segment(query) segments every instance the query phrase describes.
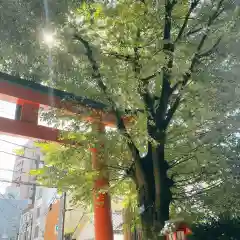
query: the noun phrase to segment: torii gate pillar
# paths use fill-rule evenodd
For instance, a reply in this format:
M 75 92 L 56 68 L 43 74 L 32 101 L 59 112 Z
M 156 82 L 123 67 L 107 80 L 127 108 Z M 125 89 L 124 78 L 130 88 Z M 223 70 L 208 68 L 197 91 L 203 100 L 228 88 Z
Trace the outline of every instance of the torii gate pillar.
M 101 174 L 102 167 L 105 162 L 104 155 L 104 143 L 99 142 L 95 148 L 91 149 L 92 153 L 92 165 L 94 169 L 100 172 L 99 177 L 95 180 L 94 185 L 93 199 L 94 201 L 94 214 L 95 236 L 95 240 L 113 240 L 113 229 L 112 220 L 111 203 L 110 196 L 108 192 L 99 192 L 100 189 L 105 189 L 109 187 L 109 183 L 108 178 L 106 175 Z M 93 129 L 100 134 L 104 134 L 105 130 L 105 125 L 101 121 L 94 123 L 93 121 L 92 125 Z

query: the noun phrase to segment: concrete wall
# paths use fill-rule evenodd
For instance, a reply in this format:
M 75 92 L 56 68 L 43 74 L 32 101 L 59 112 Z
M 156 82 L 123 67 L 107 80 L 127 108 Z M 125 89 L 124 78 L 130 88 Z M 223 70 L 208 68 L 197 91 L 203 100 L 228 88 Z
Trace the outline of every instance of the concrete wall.
M 56 189 L 41 187 L 37 187 L 36 190 L 35 202 L 33 212 L 33 226 L 32 239 L 35 240 L 43 240 L 44 238 L 45 231 L 46 225 L 46 219 L 49 212 L 49 208 L 50 204 L 54 202 L 57 198 L 57 194 Z M 38 232 L 38 233 L 35 232 L 39 231 Z
M 23 156 L 19 157 L 16 157 L 14 166 L 14 170 L 12 180 L 18 182 L 18 181 L 23 182 L 35 182 L 35 176 L 31 176 L 29 173 L 31 169 L 36 169 L 37 163 L 38 161 L 38 164 L 41 159 L 42 161 L 42 153 L 41 153 L 39 148 L 35 147 L 34 142 L 32 141 L 28 141 L 25 145 L 24 152 Z M 31 204 L 33 203 L 33 198 L 35 193 L 35 189 L 34 186 L 13 183 L 12 186 L 14 187 L 18 187 L 19 189 L 20 195 L 20 199 L 28 199 L 30 205 Z
M 21 214 L 23 210 L 27 208 L 27 201 L 25 200 L 20 200 L 8 199 L 4 198 L 0 199 L 0 240 L 3 234 L 5 234 L 5 236 L 8 236 L 7 240 L 13 240 L 17 239 L 17 237 L 19 230 Z
M 35 185 L 28 185 L 20 184 L 20 185 L 13 183 L 11 188 L 17 187 L 19 190 L 19 199 L 27 199 L 28 203 L 33 205 L 31 212 L 32 212 L 31 240 L 43 240 L 44 238 L 45 229 L 46 221 L 46 217 L 49 211 L 49 205 L 57 198 L 56 189 L 49 188 L 43 187 L 39 187 Z M 13 181 L 27 182 L 36 183 L 36 177 L 29 174 L 31 169 L 41 168 L 41 162 L 39 162 L 43 160 L 43 155 L 40 151 L 40 149 L 35 146 L 33 141 L 29 141 L 25 146 L 24 151 L 24 157 L 17 157 L 15 162 L 13 178 Z
M 20 222 L 19 233 L 18 240 L 30 240 L 31 238 L 32 233 L 33 217 L 33 206 L 29 206 L 26 210 L 23 211 L 21 217 Z

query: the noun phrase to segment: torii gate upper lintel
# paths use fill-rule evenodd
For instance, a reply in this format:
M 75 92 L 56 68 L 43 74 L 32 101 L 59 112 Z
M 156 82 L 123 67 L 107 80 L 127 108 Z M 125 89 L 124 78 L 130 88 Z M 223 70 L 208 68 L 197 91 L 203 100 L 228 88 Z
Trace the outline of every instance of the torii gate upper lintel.
M 75 114 L 79 114 L 79 117 L 84 120 L 93 122 L 94 125 L 99 124 L 98 131 L 104 131 L 104 126 L 115 126 L 116 119 L 113 113 L 105 111 L 107 107 L 105 104 L 94 101 L 84 97 L 80 97 L 63 91 L 47 87 L 37 83 L 26 80 L 4 73 L 0 73 L 0 100 L 15 103 L 17 104 L 15 120 L 0 117 L 0 133 L 15 135 L 31 138 L 50 141 L 59 142 L 59 130 L 43 126 L 38 125 L 38 113 L 40 106 L 46 106 L 64 109 L 67 112 Z M 94 197 L 95 234 L 95 240 L 113 240 L 113 232 L 111 216 L 111 206 L 109 194 L 104 193 Z M 108 184 L 108 180 L 102 178 L 96 180 L 95 187 L 98 188 Z M 93 151 L 93 167 L 99 168 L 97 151 Z M 96 112 L 101 114 L 101 122 L 95 121 Z M 93 116 L 85 113 L 88 111 L 93 112 Z M 125 121 L 129 121 L 126 117 Z
M 37 125 L 36 112 L 40 106 L 47 106 L 64 109 L 70 114 L 79 114 L 79 118 L 89 121 L 94 121 L 94 117 L 89 116 L 89 111 L 101 113 L 102 121 L 103 124 L 109 126 L 115 126 L 116 120 L 115 115 L 106 111 L 107 105 L 84 97 L 76 96 L 70 93 L 52 88 L 27 80 L 4 73 L 0 72 L 0 100 L 15 103 L 23 108 L 22 111 L 22 119 L 21 123 L 16 121 L 9 121 L 9 124 L 16 126 L 16 128 L 11 127 L 11 129 L 6 125 L 9 119 L 4 120 L 0 117 L 0 132 L 34 138 L 38 138 L 43 140 L 56 141 L 58 140 L 52 136 L 46 136 L 47 133 L 58 132 L 55 130 Z M 30 129 L 34 129 L 34 136 L 29 136 Z M 32 108 L 32 112 L 28 109 L 29 114 L 26 114 L 27 110 L 23 110 L 25 108 Z M 33 122 L 35 126 L 28 125 Z M 128 122 L 128 116 L 124 119 Z M 27 131 L 25 127 L 29 128 Z M 23 116 L 24 112 L 26 116 Z

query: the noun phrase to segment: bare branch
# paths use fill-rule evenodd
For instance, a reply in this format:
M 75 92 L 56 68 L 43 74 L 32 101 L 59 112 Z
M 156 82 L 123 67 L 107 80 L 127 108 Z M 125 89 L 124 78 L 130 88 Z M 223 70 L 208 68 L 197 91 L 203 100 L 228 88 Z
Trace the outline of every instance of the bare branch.
M 122 171 L 120 170 L 125 171 L 128 169 L 126 167 L 120 166 L 107 165 L 103 165 L 104 167 L 115 170 L 119 170 Z
M 175 186 L 180 187 L 184 186 L 185 188 L 186 186 L 186 184 L 194 184 L 199 183 L 199 182 L 204 180 L 205 177 L 206 179 L 206 177 L 214 175 L 216 178 L 218 173 L 217 171 L 211 172 L 207 172 L 201 171 L 200 173 L 196 175 L 196 174 L 192 176 L 189 175 L 192 173 L 187 173 L 188 177 L 177 181 L 175 181 Z M 179 175 L 181 175 L 180 173 Z
M 116 57 L 118 59 L 123 60 L 127 62 L 132 62 L 134 61 L 134 57 L 130 55 L 126 55 L 115 52 L 106 52 L 107 55 Z
M 174 103 L 170 109 L 167 113 L 167 114 L 166 118 L 164 122 L 165 122 L 164 127 L 164 128 L 168 128 L 167 127 L 169 124 L 173 116 L 177 109 L 180 104 L 181 100 L 181 95 L 179 94 L 176 99 Z
M 193 149 L 186 154 L 183 155 L 180 159 L 173 162 L 174 163 L 170 165 L 170 168 L 172 168 L 176 166 L 186 162 L 190 160 L 194 157 L 196 157 L 191 155 L 191 154 L 196 152 L 199 148 L 210 143 L 211 139 L 210 139 L 206 142 L 204 142 Z M 214 144 L 207 150 L 210 150 L 214 148 L 215 146 L 216 148 L 216 144 Z M 226 137 L 227 138 L 231 136 L 232 134 L 233 133 L 229 133 Z
M 184 194 L 177 194 L 181 196 L 183 197 L 181 198 L 182 197 L 178 198 L 173 198 L 179 200 L 184 198 L 184 199 L 193 197 L 197 195 L 200 195 L 205 194 L 205 193 L 214 189 L 221 186 L 222 182 L 221 180 L 220 182 L 213 184 L 212 185 L 205 188 L 202 188 L 202 189 L 198 191 L 196 190 L 188 191 L 184 191 L 184 189 L 182 189 L 184 192 Z
M 207 25 L 207 29 L 204 34 L 197 48 L 197 54 L 196 52 L 195 56 L 199 54 L 199 52 L 202 48 L 208 36 L 209 30 L 210 32 L 210 27 L 213 23 L 218 17 L 222 12 L 224 10 L 222 9 L 221 8 L 223 4 L 224 0 L 220 0 L 217 6 L 216 10 L 209 19 Z
M 185 35 L 187 37 L 188 37 L 199 32 L 203 30 L 203 29 L 202 25 L 201 27 L 196 28 L 188 31 Z
M 222 39 L 222 35 L 221 37 L 219 37 L 215 44 L 208 50 L 204 52 L 199 54 L 199 58 L 205 57 L 209 56 L 214 53 L 215 49 L 216 50 Z
M 156 72 L 151 75 L 147 77 L 139 79 L 142 81 L 148 81 L 157 76 L 160 72 L 161 71 L 158 71 Z
M 208 144 L 209 143 L 204 143 L 200 145 L 199 145 L 194 149 L 190 152 L 189 152 L 188 156 L 183 158 L 183 157 L 173 163 L 170 167 L 171 168 L 175 167 L 188 161 L 192 159 L 193 158 L 197 159 L 196 158 L 196 156 L 191 154 L 195 153 L 200 147 L 201 147 Z M 217 146 L 215 145 L 211 146 L 208 150 L 210 150 L 214 148 L 215 147 Z
M 187 27 L 187 26 L 189 19 L 190 16 L 193 11 L 197 6 L 199 4 L 200 0 L 196 0 L 192 1 L 192 2 L 188 11 L 186 15 L 182 26 L 174 42 L 175 44 L 180 40 L 181 40 L 182 37 L 186 27 Z

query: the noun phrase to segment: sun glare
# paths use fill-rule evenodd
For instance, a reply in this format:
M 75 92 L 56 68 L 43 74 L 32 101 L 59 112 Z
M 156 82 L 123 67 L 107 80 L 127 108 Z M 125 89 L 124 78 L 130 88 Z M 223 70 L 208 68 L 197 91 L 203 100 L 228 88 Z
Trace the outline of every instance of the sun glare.
M 43 32 L 43 42 L 49 47 L 53 47 L 55 41 L 54 34 L 50 32 Z

